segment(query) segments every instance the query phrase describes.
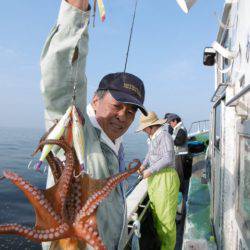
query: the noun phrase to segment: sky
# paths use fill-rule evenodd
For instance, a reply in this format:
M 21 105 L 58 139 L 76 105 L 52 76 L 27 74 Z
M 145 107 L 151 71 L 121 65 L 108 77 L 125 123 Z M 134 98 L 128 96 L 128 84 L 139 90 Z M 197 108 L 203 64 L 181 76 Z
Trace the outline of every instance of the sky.
M 216 38 L 219 26 L 218 18 L 222 13 L 224 0 L 199 0 L 190 11 L 188 15 L 182 12 L 175 0 L 142 1 L 138 0 L 138 5 L 127 68 L 127 72 L 137 75 L 144 81 L 146 91 L 145 106 L 148 110 L 154 110 L 160 118 L 169 112 L 179 114 L 188 128 L 193 121 L 208 119 L 211 105 L 210 100 L 214 90 L 214 68 L 203 66 L 203 51 L 206 46 L 210 46 Z M 23 1 L 17 0 L 1 2 L 0 31 L 0 127 L 17 127 L 44 128 L 43 101 L 40 92 L 40 70 L 39 66 L 40 54 L 45 40 L 49 31 L 56 21 L 60 0 L 47 0 L 39 1 L 27 0 Z M 106 8 L 106 21 L 102 24 L 97 13 L 95 29 L 90 25 L 89 51 L 86 72 L 88 80 L 88 100 L 89 102 L 102 77 L 106 74 L 123 70 L 135 0 L 103 0 Z M 137 117 L 130 131 L 134 130 L 138 125 L 139 111 Z

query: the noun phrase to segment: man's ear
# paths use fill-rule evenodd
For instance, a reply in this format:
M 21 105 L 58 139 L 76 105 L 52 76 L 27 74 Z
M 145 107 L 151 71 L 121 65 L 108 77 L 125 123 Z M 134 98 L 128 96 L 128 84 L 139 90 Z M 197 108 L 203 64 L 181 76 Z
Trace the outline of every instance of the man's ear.
M 92 103 L 91 104 L 94 110 L 96 111 L 97 107 L 98 103 L 99 105 L 99 101 L 100 101 L 98 96 L 96 95 L 95 94 L 92 100 Z

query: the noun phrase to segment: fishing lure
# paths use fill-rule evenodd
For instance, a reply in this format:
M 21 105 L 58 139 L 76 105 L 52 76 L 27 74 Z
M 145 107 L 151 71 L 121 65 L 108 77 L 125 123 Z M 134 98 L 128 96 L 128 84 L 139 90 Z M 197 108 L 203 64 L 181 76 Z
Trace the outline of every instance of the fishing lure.
M 103 23 L 106 17 L 105 8 L 102 0 L 97 0 L 99 11 L 101 20 L 102 20 Z
M 95 20 L 96 10 L 96 6 L 98 3 L 98 7 L 100 15 L 101 20 L 103 23 L 106 17 L 105 10 L 105 8 L 102 0 L 94 0 L 93 15 L 93 27 L 95 27 Z
M 85 144 L 84 140 L 83 129 L 84 121 L 79 113 L 79 112 L 75 106 L 73 106 L 72 113 L 73 124 L 72 128 L 73 140 L 73 145 L 79 162 L 81 167 L 81 170 L 84 171 L 84 148 Z
M 72 106 L 70 106 L 67 110 L 63 117 L 60 120 L 54 128 L 49 134 L 46 139 L 56 139 L 54 140 L 60 139 L 63 134 L 65 130 L 65 129 L 69 123 L 70 119 L 70 115 L 72 111 Z M 39 171 L 42 164 L 48 154 L 51 150 L 53 146 L 49 144 L 44 146 L 38 163 L 35 165 L 35 169 L 38 171 Z

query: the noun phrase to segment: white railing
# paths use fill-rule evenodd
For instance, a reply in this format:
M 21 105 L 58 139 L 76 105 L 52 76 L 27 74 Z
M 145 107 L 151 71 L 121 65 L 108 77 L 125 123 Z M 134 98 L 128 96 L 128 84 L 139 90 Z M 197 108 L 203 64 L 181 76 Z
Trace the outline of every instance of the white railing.
M 199 121 L 193 122 L 191 125 L 189 130 L 188 131 L 188 137 L 190 137 L 200 134 L 204 134 L 209 132 L 209 120 L 201 120 Z

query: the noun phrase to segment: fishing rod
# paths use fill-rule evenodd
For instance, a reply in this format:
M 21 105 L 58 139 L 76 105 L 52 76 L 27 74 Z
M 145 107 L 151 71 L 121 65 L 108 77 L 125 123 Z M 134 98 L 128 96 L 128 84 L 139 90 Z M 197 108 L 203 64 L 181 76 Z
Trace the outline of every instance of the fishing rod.
M 135 19 L 136 13 L 137 8 L 138 0 L 136 0 L 135 3 L 135 5 L 133 15 L 131 27 L 129 37 L 128 45 L 126 55 L 124 69 L 124 74 L 126 71 L 128 59 L 130 48 L 132 37 L 134 26 Z

